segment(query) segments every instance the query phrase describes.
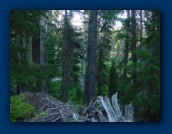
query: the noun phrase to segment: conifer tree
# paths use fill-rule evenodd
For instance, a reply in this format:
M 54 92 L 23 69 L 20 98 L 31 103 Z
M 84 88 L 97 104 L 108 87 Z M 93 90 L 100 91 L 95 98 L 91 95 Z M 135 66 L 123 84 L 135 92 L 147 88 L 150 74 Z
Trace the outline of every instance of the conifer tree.
M 11 52 L 10 59 L 10 77 L 11 81 L 10 86 L 11 84 L 11 89 L 13 89 L 17 90 L 17 93 L 31 89 L 33 89 L 33 87 L 35 87 L 36 80 L 37 80 L 35 68 L 37 67 L 32 64 L 33 59 L 32 56 L 32 49 L 33 51 L 32 44 L 32 36 L 35 32 L 39 31 L 39 23 L 41 15 L 44 15 L 45 11 L 37 10 L 12 10 L 10 13 L 10 34 L 11 32 L 10 39 L 10 54 Z
M 118 84 L 118 75 L 116 70 L 115 63 L 114 59 L 112 59 L 112 63 L 110 71 L 109 82 L 109 91 L 108 96 L 111 98 L 113 94 L 115 94 L 117 92 Z
M 67 10 L 65 10 L 64 25 L 63 34 L 63 38 L 62 55 L 62 75 L 61 92 L 61 99 L 63 102 L 67 102 L 68 100 L 68 96 L 69 84 L 71 73 L 71 64 L 74 64 L 72 63 L 73 51 L 73 45 L 70 44 L 70 41 L 72 37 L 71 38 L 71 33 L 70 33 L 71 28 L 67 14 Z M 70 49 L 71 51 L 67 50 Z
M 68 12 L 66 9 L 65 12 L 64 22 L 63 31 L 63 37 L 62 54 L 62 74 L 61 91 L 61 99 L 63 102 L 67 102 L 68 100 L 68 92 L 70 87 L 70 83 L 71 79 L 70 79 L 72 75 L 73 66 L 74 62 L 74 51 L 75 43 L 76 43 L 74 30 L 71 26 L 69 21 L 70 21 L 68 17 Z
M 88 37 L 88 45 L 87 49 L 86 66 L 85 78 L 84 89 L 84 101 L 88 106 L 90 102 L 96 95 L 96 88 L 95 90 L 96 82 L 96 55 L 97 39 L 97 10 L 91 10 L 89 18 L 89 22 Z
M 130 37 L 129 28 L 130 30 L 130 10 L 127 10 L 127 19 L 125 25 L 126 31 L 126 35 L 127 35 L 125 40 L 125 44 L 124 59 L 124 63 L 123 76 L 124 82 L 127 78 L 127 71 L 126 67 L 127 69 L 128 57 L 129 51 Z
M 97 68 L 96 81 L 97 85 L 96 83 L 97 87 L 97 95 L 104 95 L 103 93 L 106 87 L 104 86 L 108 84 L 107 81 L 107 68 L 104 62 L 105 62 L 105 57 L 103 51 L 104 50 L 99 50 L 99 56 L 97 62 Z
M 146 26 L 147 32 L 147 37 L 142 43 L 142 47 L 143 49 L 139 51 L 138 52 L 137 54 L 141 57 L 142 61 L 141 67 L 140 67 L 138 73 L 137 71 L 138 77 L 139 93 L 136 97 L 134 101 L 136 110 L 139 112 L 135 113 L 135 117 L 138 118 L 139 116 L 139 121 L 159 121 L 160 119 L 160 12 L 157 10 L 151 10 L 146 12 L 148 13 L 147 18 Z M 142 107 L 142 109 L 139 108 Z
M 132 37 L 132 44 L 131 48 L 132 54 L 132 62 L 134 66 L 133 65 L 132 72 L 132 77 L 133 91 L 134 89 L 134 84 L 136 84 L 136 78 L 137 80 L 136 75 L 136 69 L 137 71 L 136 66 L 137 59 L 135 51 L 136 49 L 136 11 L 135 10 L 131 10 L 132 15 L 131 16 L 132 31 L 131 29 Z M 133 93 L 135 92 L 134 90 Z
M 108 74 L 107 65 L 104 63 L 109 60 L 111 47 L 110 42 L 111 42 L 112 34 L 113 25 L 116 19 L 117 19 L 117 15 L 122 11 L 118 10 L 120 11 L 114 10 L 99 10 L 98 19 L 99 20 L 98 24 L 98 37 L 97 62 L 96 82 L 97 88 L 97 94 L 100 95 L 107 95 L 105 94 L 108 89 L 107 90 L 108 84 Z

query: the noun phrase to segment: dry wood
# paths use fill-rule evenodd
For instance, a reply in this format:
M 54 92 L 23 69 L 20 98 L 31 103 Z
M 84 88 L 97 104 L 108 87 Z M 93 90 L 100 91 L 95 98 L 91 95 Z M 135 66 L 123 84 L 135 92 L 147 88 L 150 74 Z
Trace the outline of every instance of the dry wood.
M 28 120 L 30 122 L 132 122 L 134 121 L 133 114 L 133 108 L 132 103 L 131 103 L 125 107 L 124 116 L 122 113 L 119 106 L 117 97 L 117 93 L 113 95 L 111 99 L 108 98 L 108 96 L 103 97 L 99 96 L 93 99 L 90 103 L 88 107 L 84 108 L 80 106 L 76 105 L 73 104 L 69 102 L 67 103 L 62 103 L 62 102 L 55 99 L 55 98 L 48 94 L 44 94 L 38 93 L 37 94 L 29 93 L 29 96 L 34 96 L 34 98 L 36 98 L 35 96 L 39 97 L 36 99 L 39 104 L 35 104 L 37 102 L 33 102 L 34 104 L 35 106 L 39 106 L 35 112 L 37 116 Z M 79 107 L 84 110 L 80 111 L 79 113 Z M 27 92 L 25 96 L 28 96 Z M 31 101 L 30 104 L 32 104 Z

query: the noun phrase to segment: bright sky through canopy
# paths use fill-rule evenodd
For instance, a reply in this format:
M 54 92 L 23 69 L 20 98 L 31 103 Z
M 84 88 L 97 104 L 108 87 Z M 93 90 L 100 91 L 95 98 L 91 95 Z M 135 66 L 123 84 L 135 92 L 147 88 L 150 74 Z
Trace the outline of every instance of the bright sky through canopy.
M 82 26 L 83 16 L 78 13 L 74 13 L 73 20 L 72 18 L 72 23 L 74 26 L 81 27 Z M 119 29 L 122 27 L 122 23 L 120 21 L 116 21 L 114 28 L 114 30 Z M 125 12 L 122 14 L 118 15 L 118 18 L 122 18 L 123 19 L 127 18 L 126 12 Z

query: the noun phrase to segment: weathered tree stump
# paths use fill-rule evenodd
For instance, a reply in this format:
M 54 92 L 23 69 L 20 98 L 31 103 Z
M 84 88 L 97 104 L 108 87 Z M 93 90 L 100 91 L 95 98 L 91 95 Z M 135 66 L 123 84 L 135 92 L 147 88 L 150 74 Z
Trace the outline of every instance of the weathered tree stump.
M 25 93 L 25 101 L 37 107 L 35 112 L 37 116 L 28 120 L 30 122 L 132 122 L 134 121 L 133 114 L 133 107 L 131 102 L 129 105 L 125 106 L 124 115 L 123 115 L 121 110 L 119 104 L 118 105 L 117 93 L 113 95 L 111 99 L 107 96 L 103 97 L 102 96 L 98 96 L 91 101 L 88 107 L 84 108 L 81 108 L 83 107 L 77 105 L 77 106 L 70 103 L 62 103 L 62 102 L 55 99 L 55 98 L 48 94 L 36 93 L 37 94 L 31 93 Z

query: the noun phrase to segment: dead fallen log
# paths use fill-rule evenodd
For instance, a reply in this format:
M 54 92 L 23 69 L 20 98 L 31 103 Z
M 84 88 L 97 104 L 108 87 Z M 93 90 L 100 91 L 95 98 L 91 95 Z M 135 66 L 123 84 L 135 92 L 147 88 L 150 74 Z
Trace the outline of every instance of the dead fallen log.
M 37 115 L 32 118 L 29 119 L 28 122 L 70 122 L 73 113 L 76 113 L 76 109 L 77 109 L 75 105 L 70 104 L 70 102 L 66 103 L 61 103 L 63 102 L 59 101 L 50 95 L 49 94 L 37 93 L 27 93 L 29 92 L 25 93 L 25 101 L 30 104 L 35 106 L 36 107 L 36 111 L 32 114 Z M 34 101 L 35 100 L 37 101 Z
M 90 102 L 89 106 L 85 108 L 82 107 L 68 102 L 69 103 L 62 103 L 62 102 L 55 99 L 55 98 L 48 94 L 36 93 L 37 94 L 29 93 L 25 93 L 26 99 L 27 102 L 31 104 L 33 103 L 33 105 L 37 106 L 37 110 L 35 111 L 34 115 L 37 115 L 33 118 L 31 118 L 27 121 L 32 122 L 132 122 L 134 121 L 133 114 L 133 108 L 132 103 L 126 106 L 124 112 L 124 116 L 122 113 L 119 104 L 118 105 L 117 93 L 113 95 L 111 99 L 107 96 L 103 97 L 102 96 L 98 96 Z M 32 98 L 36 99 L 36 102 L 32 101 L 28 101 Z

